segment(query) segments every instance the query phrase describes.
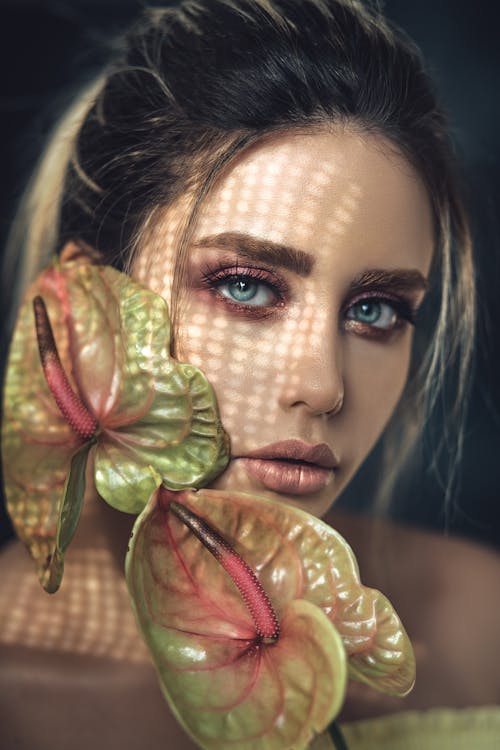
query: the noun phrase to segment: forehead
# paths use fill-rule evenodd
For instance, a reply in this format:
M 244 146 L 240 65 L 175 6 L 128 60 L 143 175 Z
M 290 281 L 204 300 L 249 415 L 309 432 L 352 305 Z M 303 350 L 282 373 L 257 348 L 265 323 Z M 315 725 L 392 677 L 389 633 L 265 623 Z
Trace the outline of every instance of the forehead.
M 300 134 L 281 134 L 243 154 L 227 175 L 221 178 L 204 205 L 196 231 L 197 237 L 230 231 L 248 233 L 317 253 L 320 246 L 348 244 L 352 252 L 358 247 L 367 250 L 367 243 L 376 245 L 376 262 L 384 262 L 384 249 L 392 256 L 386 262 L 394 262 L 394 250 L 406 251 L 408 263 L 422 265 L 422 248 L 429 248 L 432 235 L 431 211 L 426 190 L 412 166 L 380 136 L 343 131 Z

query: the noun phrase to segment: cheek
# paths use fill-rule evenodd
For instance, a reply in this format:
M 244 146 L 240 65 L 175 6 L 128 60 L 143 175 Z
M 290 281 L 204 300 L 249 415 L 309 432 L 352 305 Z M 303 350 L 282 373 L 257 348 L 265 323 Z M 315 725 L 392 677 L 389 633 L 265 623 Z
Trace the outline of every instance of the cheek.
M 188 362 L 200 368 L 214 388 L 223 425 L 237 448 L 255 440 L 258 433 L 262 442 L 274 439 L 272 429 L 278 417 L 278 394 L 283 374 L 283 359 L 277 362 L 274 350 L 276 343 L 276 334 L 268 330 L 265 323 L 237 321 L 212 310 L 208 313 L 206 305 L 189 299 L 179 311 L 180 323 L 176 340 L 176 356 L 182 361 Z
M 402 394 L 407 380 L 411 351 L 412 331 L 408 331 L 396 342 L 387 346 L 382 346 L 355 342 L 346 363 L 346 382 L 345 417 L 349 419 L 351 449 L 356 456 L 357 464 L 361 463 L 370 451 L 388 423 Z

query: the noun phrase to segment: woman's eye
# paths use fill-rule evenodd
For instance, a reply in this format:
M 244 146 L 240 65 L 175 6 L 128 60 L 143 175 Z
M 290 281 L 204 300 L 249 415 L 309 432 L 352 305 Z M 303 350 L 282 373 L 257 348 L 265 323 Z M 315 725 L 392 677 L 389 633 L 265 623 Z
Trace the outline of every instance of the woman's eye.
M 275 304 L 278 296 L 269 283 L 243 276 L 239 276 L 217 282 L 215 286 L 219 294 L 233 302 L 243 305 L 267 307 Z
M 394 305 L 389 303 L 374 299 L 364 299 L 352 305 L 346 312 L 346 319 L 356 321 L 376 328 L 385 329 L 391 329 L 395 327 L 400 317 Z
M 243 267 L 236 265 L 216 268 L 208 268 L 201 273 L 201 287 L 216 295 L 219 301 L 229 307 L 229 311 L 235 314 L 253 314 L 266 317 L 285 305 L 290 293 L 288 285 L 283 278 L 272 270 L 258 267 Z

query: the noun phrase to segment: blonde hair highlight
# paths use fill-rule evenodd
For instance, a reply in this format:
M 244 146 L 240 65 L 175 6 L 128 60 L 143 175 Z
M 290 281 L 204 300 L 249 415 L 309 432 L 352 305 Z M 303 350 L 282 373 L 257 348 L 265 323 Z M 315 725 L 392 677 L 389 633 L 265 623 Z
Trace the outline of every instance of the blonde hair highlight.
M 46 146 L 21 199 L 7 240 L 3 268 L 3 278 L 15 281 L 12 312 L 15 313 L 26 288 L 57 251 L 60 212 L 67 168 L 75 153 L 75 142 L 82 124 L 105 80 L 104 76 L 99 76 L 84 88 L 77 96 L 51 133 Z

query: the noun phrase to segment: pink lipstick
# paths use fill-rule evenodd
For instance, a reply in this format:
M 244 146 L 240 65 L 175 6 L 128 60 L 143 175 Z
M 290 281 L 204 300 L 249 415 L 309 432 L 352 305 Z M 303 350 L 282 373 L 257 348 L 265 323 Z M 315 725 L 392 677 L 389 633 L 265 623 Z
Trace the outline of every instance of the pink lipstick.
M 244 456 L 240 457 L 241 462 L 248 474 L 260 481 L 266 488 L 279 493 L 295 495 L 303 495 L 313 493 L 322 489 L 332 480 L 334 472 L 338 465 L 338 461 L 329 447 L 324 443 L 312 445 L 299 440 L 288 440 L 269 445 L 251 452 Z

